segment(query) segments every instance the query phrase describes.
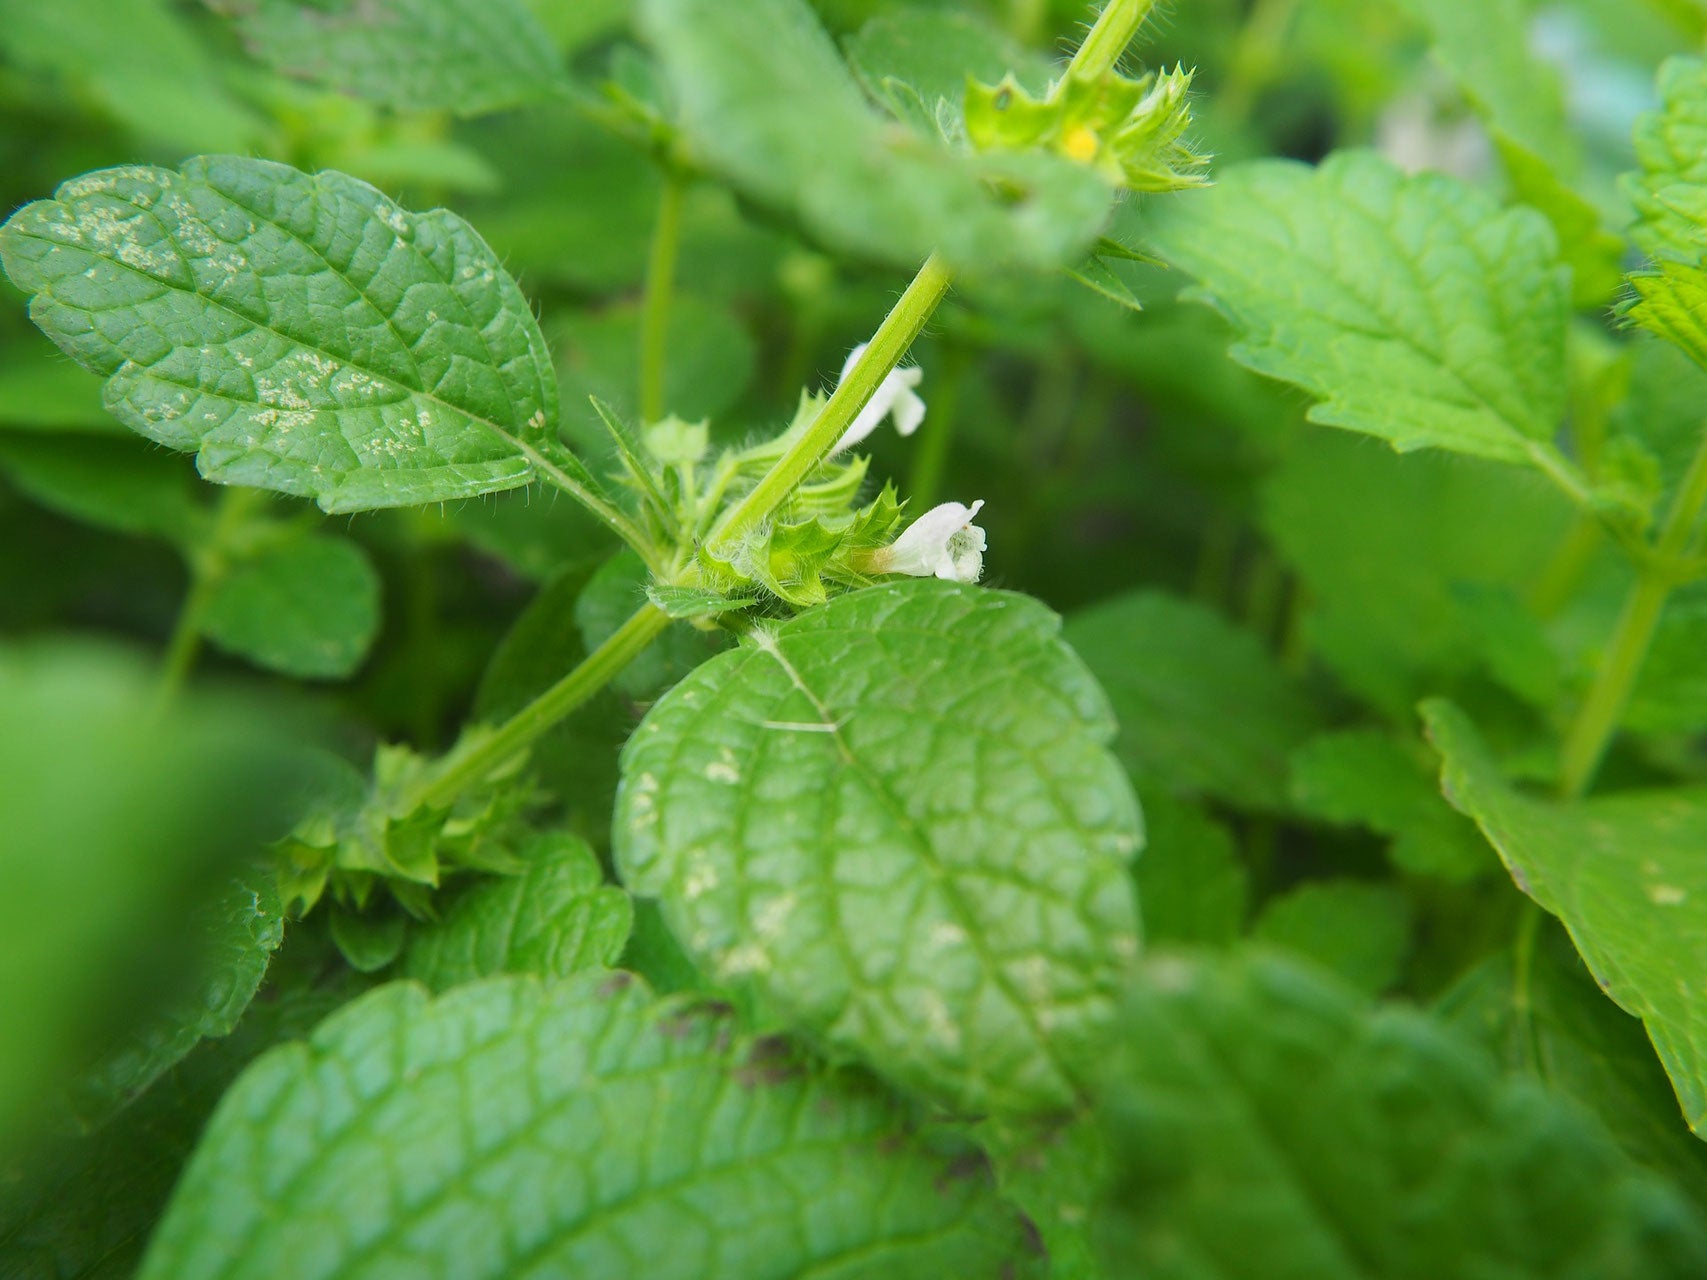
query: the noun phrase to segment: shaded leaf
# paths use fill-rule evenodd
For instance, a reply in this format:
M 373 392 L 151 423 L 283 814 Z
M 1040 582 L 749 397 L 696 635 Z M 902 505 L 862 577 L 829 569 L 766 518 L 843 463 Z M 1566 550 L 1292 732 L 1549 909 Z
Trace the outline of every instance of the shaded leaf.
M 276 70 L 404 110 L 445 109 L 468 115 L 513 106 L 562 91 L 565 82 L 554 44 L 522 0 L 206 0 L 213 9 L 230 15 L 249 50 Z
M 379 577 L 361 547 L 350 539 L 320 534 L 280 542 L 239 563 L 215 588 L 203 619 L 207 636 L 218 646 L 271 669 L 302 678 L 338 678 L 350 675 L 364 659 L 379 627 Z
M 1105 687 L 1121 728 L 1114 749 L 1140 784 L 1152 783 L 1184 795 L 1205 794 L 1242 807 L 1275 809 L 1285 806 L 1286 757 L 1292 748 L 1317 729 L 1316 712 L 1257 639 L 1198 604 L 1161 593 L 1145 591 L 1118 597 L 1072 616 L 1064 634 Z
M 1111 1070 L 1104 1116 L 1114 1148 L 1116 1176 L 1103 1255 L 1116 1274 L 1142 1274 L 1149 1280 L 1281 1280 L 1418 1280 L 1477 1275 L 1548 1280 L 1694 1276 L 1707 1266 L 1707 1237 L 1701 1221 L 1669 1187 L 1630 1165 L 1588 1115 L 1525 1082 L 1503 1078 L 1490 1061 L 1439 1023 L 1399 1006 L 1373 1007 L 1321 972 L 1255 954 L 1214 961 L 1171 956 L 1148 963 L 1130 1004 L 1125 1039 Z

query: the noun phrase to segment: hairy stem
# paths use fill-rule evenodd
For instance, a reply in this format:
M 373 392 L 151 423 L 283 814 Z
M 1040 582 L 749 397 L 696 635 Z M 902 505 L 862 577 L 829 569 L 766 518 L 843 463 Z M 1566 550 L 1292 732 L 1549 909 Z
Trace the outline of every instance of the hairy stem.
M 897 365 L 946 294 L 952 279 L 952 271 L 934 254 L 927 260 L 879 327 L 861 358 L 842 380 L 815 421 L 714 530 L 709 540 L 713 544 L 734 542 L 766 521 L 792 494 L 809 473 L 827 456 L 889 373 Z
M 1067 78 L 1098 79 L 1113 69 L 1155 4 L 1155 0 L 1109 0 L 1069 64 Z
M 1680 581 L 1680 567 L 1689 552 L 1699 518 L 1707 502 L 1707 435 L 1704 431 L 1700 446 L 1675 496 L 1657 543 L 1637 564 L 1637 578 L 1628 595 L 1598 673 L 1566 737 L 1562 753 L 1559 788 L 1564 799 L 1577 799 L 1586 792 L 1614 735 L 1645 660 L 1667 600 Z
M 665 372 L 670 310 L 681 237 L 681 220 L 685 181 L 673 172 L 666 172 L 648 257 L 641 330 L 639 389 L 639 409 L 642 422 L 657 422 L 665 413 Z
M 417 801 L 433 808 L 449 808 L 464 790 L 493 774 L 534 743 L 537 739 L 599 692 L 669 626 L 670 617 L 649 603 L 634 613 L 621 627 L 571 671 L 491 733 L 471 739 L 466 747 L 455 749 L 442 761 Z

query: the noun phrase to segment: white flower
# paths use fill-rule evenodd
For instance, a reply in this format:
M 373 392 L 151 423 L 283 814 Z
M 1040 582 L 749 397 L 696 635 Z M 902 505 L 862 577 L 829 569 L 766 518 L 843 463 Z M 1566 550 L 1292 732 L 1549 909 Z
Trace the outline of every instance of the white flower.
M 910 525 L 893 544 L 874 553 L 870 562 L 876 572 L 938 577 L 947 580 L 968 583 L 976 582 L 981 575 L 983 553 L 987 545 L 985 531 L 971 523 L 985 503 L 979 499 L 969 507 L 956 501 L 942 504 L 926 512 Z
M 832 455 L 843 451 L 864 440 L 878 427 L 886 416 L 892 416 L 897 431 L 903 436 L 909 436 L 915 432 L 925 416 L 926 404 L 913 389 L 921 382 L 923 370 L 917 367 L 896 367 L 889 372 L 832 451 Z M 838 384 L 846 379 L 870 344 L 861 344 L 851 352 L 844 365 Z

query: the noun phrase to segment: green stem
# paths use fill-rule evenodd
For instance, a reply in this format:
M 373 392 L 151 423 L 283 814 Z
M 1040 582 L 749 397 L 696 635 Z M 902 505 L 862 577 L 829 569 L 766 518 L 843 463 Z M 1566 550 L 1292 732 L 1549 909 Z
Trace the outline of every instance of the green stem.
M 830 452 L 889 373 L 897 365 L 946 294 L 952 279 L 952 271 L 934 254 L 927 260 L 879 327 L 863 355 L 838 386 L 815 421 L 738 504 L 720 522 L 708 540 L 714 544 L 735 542 L 767 520 L 790 496 L 809 473 Z
M 906 351 L 947 292 L 952 272 L 933 254 L 877 330 L 865 354 L 834 393 L 815 422 L 713 533 L 713 541 L 740 537 L 770 516 L 845 432 L 862 407 Z M 472 739 L 446 757 L 407 807 L 449 808 L 465 790 L 497 772 L 551 728 L 592 698 L 669 626 L 670 617 L 650 604 L 642 607 L 577 667 L 495 730 Z
M 1690 549 L 1697 522 L 1707 502 L 1707 435 L 1707 431 L 1676 494 L 1657 543 L 1637 564 L 1637 578 L 1628 595 L 1597 676 L 1568 733 L 1561 756 L 1560 793 L 1568 800 L 1579 799 L 1587 790 L 1617 728 L 1646 657 L 1667 600 L 1680 581 L 1680 566 Z
M 415 802 L 439 809 L 450 808 L 463 791 L 493 774 L 535 742 L 538 738 L 598 693 L 668 627 L 671 618 L 649 603 L 641 608 L 569 673 L 491 733 L 473 739 L 467 747 L 453 750 L 442 762 Z
M 185 554 L 191 583 L 167 644 L 155 693 L 155 711 L 162 711 L 174 701 L 187 681 L 200 653 L 207 610 L 231 566 L 226 545 L 232 534 L 262 502 L 261 490 L 244 487 L 229 487 L 221 493 L 205 546 Z
M 1112 71 L 1155 4 L 1155 0 L 1109 0 L 1071 61 L 1062 83 L 1071 78 L 1097 80 Z
M 670 310 L 681 237 L 681 219 L 685 181 L 674 172 L 666 172 L 648 259 L 641 329 L 639 408 L 642 421 L 648 423 L 659 421 L 665 414 L 665 370 Z

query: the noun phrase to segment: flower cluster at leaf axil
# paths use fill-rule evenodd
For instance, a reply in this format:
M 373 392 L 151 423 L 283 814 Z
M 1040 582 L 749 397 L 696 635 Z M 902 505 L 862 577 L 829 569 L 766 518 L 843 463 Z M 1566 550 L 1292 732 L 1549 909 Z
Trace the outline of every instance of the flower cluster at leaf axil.
M 815 422 L 829 401 L 822 394 L 803 393 L 793 420 L 782 433 L 760 444 L 712 452 L 708 426 L 671 417 L 644 427 L 637 439 L 602 405 L 599 412 L 617 444 L 621 484 L 631 495 L 650 546 L 638 548 L 653 574 L 652 600 L 673 616 L 712 625 L 717 617 L 756 607 L 807 608 L 887 575 L 931 576 L 970 584 L 981 577 L 985 533 L 970 522 L 983 504 L 944 503 L 908 522 L 892 484 L 862 502 L 869 461 L 849 452 L 889 418 L 903 437 L 913 434 L 924 420 L 927 405 L 917 391 L 923 372 L 914 366 L 891 369 L 836 445 L 770 518 L 751 531 L 727 537 L 722 526 L 728 513 Z M 849 354 L 842 375 L 845 380 L 867 349 L 862 345 Z

